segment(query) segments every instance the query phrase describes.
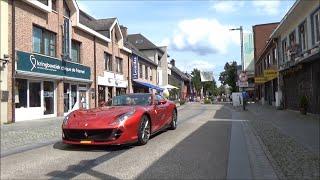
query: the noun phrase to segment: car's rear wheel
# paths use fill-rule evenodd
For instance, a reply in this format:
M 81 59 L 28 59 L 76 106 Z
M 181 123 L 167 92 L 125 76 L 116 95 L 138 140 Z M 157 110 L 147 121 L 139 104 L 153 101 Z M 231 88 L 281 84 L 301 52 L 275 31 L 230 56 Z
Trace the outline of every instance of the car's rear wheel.
M 151 131 L 151 125 L 150 121 L 148 117 L 144 115 L 141 120 L 140 123 L 138 135 L 138 143 L 139 145 L 143 145 L 147 143 L 150 137 Z
M 177 111 L 174 109 L 172 113 L 172 120 L 169 127 L 170 130 L 175 130 L 177 127 Z

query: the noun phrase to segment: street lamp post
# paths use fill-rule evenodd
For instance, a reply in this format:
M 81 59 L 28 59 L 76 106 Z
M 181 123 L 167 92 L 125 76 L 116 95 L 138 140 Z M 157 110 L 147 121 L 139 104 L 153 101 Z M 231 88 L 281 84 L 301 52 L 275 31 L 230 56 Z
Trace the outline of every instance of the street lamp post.
M 230 31 L 239 30 L 240 31 L 240 35 L 241 49 L 241 61 L 242 71 L 244 71 L 244 61 L 243 46 L 243 27 L 241 26 L 238 28 L 229 29 Z

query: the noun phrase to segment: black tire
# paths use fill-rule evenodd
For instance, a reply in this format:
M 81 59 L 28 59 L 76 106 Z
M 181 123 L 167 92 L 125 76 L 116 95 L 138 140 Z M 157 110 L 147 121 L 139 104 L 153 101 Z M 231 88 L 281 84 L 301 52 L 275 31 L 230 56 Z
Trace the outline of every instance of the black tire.
M 177 127 L 177 112 L 175 108 L 172 113 L 172 120 L 169 127 L 170 130 L 175 130 Z
M 139 128 L 138 133 L 138 145 L 143 145 L 147 144 L 148 141 L 150 137 L 151 133 L 151 123 L 149 119 L 145 114 L 141 119 Z

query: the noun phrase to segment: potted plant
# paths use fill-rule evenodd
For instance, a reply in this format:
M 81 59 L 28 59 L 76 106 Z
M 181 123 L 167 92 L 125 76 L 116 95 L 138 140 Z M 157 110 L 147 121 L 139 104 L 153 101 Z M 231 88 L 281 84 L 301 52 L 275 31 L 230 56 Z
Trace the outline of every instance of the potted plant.
M 307 96 L 304 95 L 300 97 L 300 110 L 301 114 L 307 115 L 305 114 L 307 113 L 308 101 Z

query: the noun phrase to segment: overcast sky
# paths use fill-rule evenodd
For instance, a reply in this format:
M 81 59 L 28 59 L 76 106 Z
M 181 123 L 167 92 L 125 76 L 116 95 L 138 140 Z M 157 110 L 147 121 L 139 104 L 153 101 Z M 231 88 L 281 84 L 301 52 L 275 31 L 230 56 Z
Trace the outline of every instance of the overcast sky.
M 120 23 L 128 28 L 128 34 L 139 33 L 144 35 L 158 46 L 167 45 L 169 48 L 168 52 L 171 58 L 176 59 L 176 66 L 183 71 L 190 71 L 195 67 L 202 70 L 213 71 L 216 81 L 218 81 L 218 77 L 225 63 L 234 60 L 240 63 L 240 37 L 238 31 L 229 31 L 230 28 L 235 28 L 242 25 L 245 31 L 251 32 L 253 25 L 266 23 L 279 22 L 294 3 L 294 1 L 285 0 L 249 1 L 184 1 L 180 0 L 170 1 L 152 1 L 148 0 L 138 1 L 106 1 L 78 0 L 79 8 L 96 18 L 102 18 L 117 17 Z

